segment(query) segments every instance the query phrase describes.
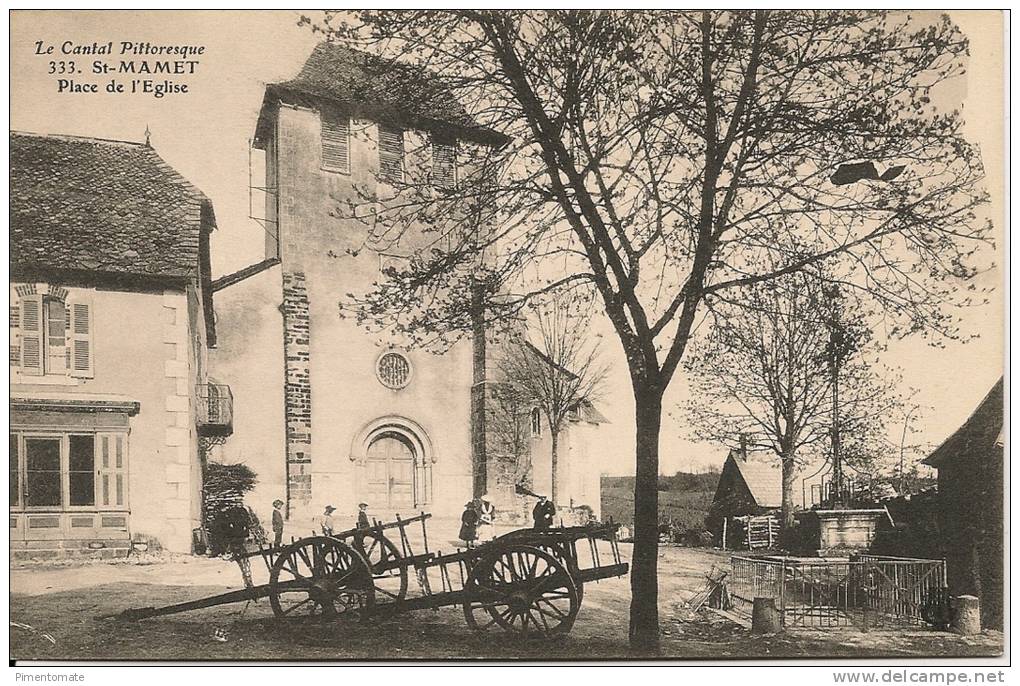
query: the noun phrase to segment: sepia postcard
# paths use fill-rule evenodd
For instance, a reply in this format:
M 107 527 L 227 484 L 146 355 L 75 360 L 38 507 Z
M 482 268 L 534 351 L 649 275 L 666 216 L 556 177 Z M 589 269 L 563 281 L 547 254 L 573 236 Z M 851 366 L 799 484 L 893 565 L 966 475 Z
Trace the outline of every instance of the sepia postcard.
M 9 262 L 10 661 L 13 668 L 109 662 L 771 661 L 922 660 L 930 672 L 962 659 L 1008 657 L 1006 292 L 1006 12 L 967 10 L 553 10 L 435 9 L 304 11 L 10 11 Z

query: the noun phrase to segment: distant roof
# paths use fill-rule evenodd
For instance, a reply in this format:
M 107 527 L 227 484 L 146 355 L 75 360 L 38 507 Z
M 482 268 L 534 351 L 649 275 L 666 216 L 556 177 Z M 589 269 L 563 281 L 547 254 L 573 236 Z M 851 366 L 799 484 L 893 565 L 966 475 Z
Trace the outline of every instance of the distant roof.
M 992 388 L 965 423 L 949 437 L 927 458 L 923 462 L 928 465 L 937 467 L 942 466 L 951 460 L 972 457 L 982 458 L 1003 447 L 1004 381 L 1001 377 Z
M 12 278 L 45 278 L 50 275 L 72 279 L 93 279 L 128 284 L 197 283 L 204 293 L 206 328 L 209 345 L 216 343 L 210 287 L 209 233 L 216 227 L 211 201 L 170 166 L 147 144 L 84 137 L 10 132 L 10 270 Z
M 271 119 L 268 115 L 276 100 L 299 104 L 315 105 L 325 101 L 352 108 L 355 113 L 425 130 L 446 129 L 459 136 L 485 144 L 502 145 L 507 140 L 504 136 L 479 125 L 437 75 L 417 65 L 397 61 L 354 49 L 338 43 L 323 42 L 317 45 L 297 76 L 291 80 L 267 85 L 265 97 L 256 130 L 256 145 L 263 141 L 268 133 Z
M 610 420 L 603 415 L 590 401 L 583 401 L 580 405 L 581 415 L 581 419 L 590 423 L 601 424 L 610 423 Z
M 782 504 L 782 486 L 781 463 L 775 454 L 767 451 L 753 451 L 748 453 L 745 460 L 740 450 L 731 449 L 720 475 L 720 488 L 728 474 L 727 465 L 732 462 L 733 468 L 745 483 L 758 507 L 765 509 L 773 509 L 780 508 Z M 809 497 L 810 489 L 820 486 L 831 472 L 831 467 L 826 459 L 813 458 L 804 463 L 799 462 L 792 496 L 797 507 L 808 507 L 810 503 Z
M 775 458 L 767 460 L 750 456 L 745 460 L 736 456 L 736 451 L 732 451 L 729 456 L 741 475 L 758 506 L 765 508 L 777 508 L 782 506 L 782 482 L 779 461 Z
M 79 137 L 10 133 L 10 264 L 14 272 L 65 271 L 186 279 L 199 279 L 201 233 L 214 227 L 211 202 L 165 162 L 153 149 L 145 144 Z

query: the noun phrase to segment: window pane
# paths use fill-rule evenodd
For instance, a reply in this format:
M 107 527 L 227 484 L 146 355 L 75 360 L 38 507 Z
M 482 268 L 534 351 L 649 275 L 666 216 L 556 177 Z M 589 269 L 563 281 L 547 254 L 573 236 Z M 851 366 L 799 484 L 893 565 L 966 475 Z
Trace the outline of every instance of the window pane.
M 16 434 L 10 434 L 9 460 L 10 464 L 10 490 L 9 503 L 15 506 L 19 504 L 19 478 L 20 478 L 18 466 L 18 438 Z
M 65 308 L 62 302 L 47 299 L 45 302 L 47 329 L 47 338 L 50 346 L 57 347 L 63 347 L 66 327 L 65 318 Z
M 90 506 L 95 504 L 95 475 L 91 472 L 71 472 L 69 486 L 70 494 L 70 504 L 76 506 Z
M 29 438 L 25 440 L 27 473 L 26 490 L 26 506 L 61 506 L 60 441 L 57 439 L 37 439 Z
M 90 435 L 71 435 L 69 438 L 70 447 L 69 460 L 69 470 L 73 472 L 78 471 L 86 471 L 91 473 L 94 469 L 94 438 Z
M 70 435 L 69 440 L 70 447 L 69 458 L 69 485 L 70 505 L 85 506 L 95 504 L 94 444 L 94 438 L 89 435 Z

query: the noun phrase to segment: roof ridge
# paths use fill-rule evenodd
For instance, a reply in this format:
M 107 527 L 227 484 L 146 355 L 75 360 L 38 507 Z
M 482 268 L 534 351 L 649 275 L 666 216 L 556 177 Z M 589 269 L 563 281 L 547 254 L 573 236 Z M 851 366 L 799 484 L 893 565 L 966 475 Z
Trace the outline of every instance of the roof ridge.
M 145 148 L 147 147 L 151 149 L 151 145 L 139 142 L 89 136 L 66 134 L 57 134 L 14 130 L 10 130 L 10 135 L 73 141 L 89 141 L 103 143 L 110 143 L 135 147 Z

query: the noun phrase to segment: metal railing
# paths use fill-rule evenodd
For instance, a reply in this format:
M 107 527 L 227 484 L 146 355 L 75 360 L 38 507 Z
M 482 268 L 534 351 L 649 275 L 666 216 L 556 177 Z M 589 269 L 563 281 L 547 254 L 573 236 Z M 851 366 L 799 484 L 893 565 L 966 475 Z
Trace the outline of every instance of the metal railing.
M 233 403 L 232 394 L 228 385 L 208 383 L 197 386 L 196 422 L 201 436 L 224 436 L 232 433 L 232 415 Z
M 774 598 L 784 626 L 813 626 L 818 627 L 859 626 L 865 629 L 881 625 L 899 626 L 931 622 L 946 599 L 946 570 L 944 560 L 935 560 L 862 555 L 848 560 L 807 560 L 795 558 L 760 558 L 737 556 L 731 557 L 731 570 L 726 582 L 730 597 L 749 606 L 755 598 Z

